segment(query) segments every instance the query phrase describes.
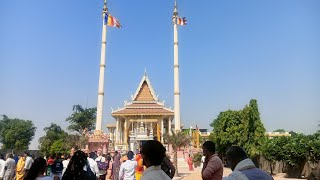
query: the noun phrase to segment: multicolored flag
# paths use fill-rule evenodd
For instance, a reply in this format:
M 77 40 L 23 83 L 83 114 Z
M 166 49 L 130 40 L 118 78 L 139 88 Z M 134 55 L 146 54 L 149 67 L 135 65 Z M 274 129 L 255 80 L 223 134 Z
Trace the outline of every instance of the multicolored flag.
M 183 26 L 187 24 L 187 21 L 185 17 L 180 18 L 182 17 L 176 17 L 176 24 L 181 25 Z
M 108 25 L 109 26 L 113 27 L 122 28 L 122 27 L 119 21 L 115 18 L 109 14 L 106 14 L 105 16 L 104 23 Z

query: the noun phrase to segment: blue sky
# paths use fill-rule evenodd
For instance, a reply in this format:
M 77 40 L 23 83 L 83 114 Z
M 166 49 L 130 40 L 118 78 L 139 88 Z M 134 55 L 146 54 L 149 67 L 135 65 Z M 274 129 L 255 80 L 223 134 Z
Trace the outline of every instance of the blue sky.
M 268 131 L 282 128 L 309 134 L 319 129 L 320 115 L 320 10 L 320 0 L 270 0 L 266 1 L 246 0 L 239 1 L 231 0 L 215 0 L 187 1 L 178 1 L 178 13 L 188 19 L 188 26 L 179 27 L 179 50 L 181 105 L 182 121 L 187 127 L 197 125 L 202 128 L 207 128 L 220 111 L 243 108 L 253 98 L 257 98 L 262 120 Z M 0 2 L 0 114 L 5 114 L 10 117 L 33 120 L 38 129 L 34 140 L 31 145 L 32 150 L 37 147 L 38 138 L 43 135 L 43 128 L 54 122 L 66 128 L 65 120 L 72 112 L 72 106 L 77 103 L 87 107 L 96 107 L 101 41 L 102 18 L 101 13 L 103 0 L 87 1 L 64 0 L 48 1 L 33 0 L 27 1 L 5 0 Z M 136 89 L 146 68 L 153 87 L 161 100 L 165 100 L 167 107 L 173 107 L 173 27 L 171 23 L 173 8 L 173 1 L 150 1 L 146 0 L 134 1 L 118 1 L 110 0 L 108 4 L 109 12 L 120 20 L 123 29 L 108 28 L 107 37 L 107 63 L 105 87 L 105 102 L 103 124 L 115 123 L 114 119 L 110 116 L 111 108 L 123 107 L 123 100 L 129 100 Z

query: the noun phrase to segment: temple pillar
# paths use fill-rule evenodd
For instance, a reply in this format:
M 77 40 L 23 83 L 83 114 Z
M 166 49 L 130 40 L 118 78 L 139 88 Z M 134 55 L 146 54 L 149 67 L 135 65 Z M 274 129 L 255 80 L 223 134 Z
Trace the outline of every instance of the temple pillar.
M 160 128 L 160 122 L 159 121 L 161 120 L 158 120 L 157 123 L 157 139 L 160 143 L 161 139 Z
M 122 141 L 123 135 L 122 131 L 123 133 L 122 128 L 122 119 L 119 119 L 119 144 L 122 145 L 123 139 Z
M 161 121 L 161 143 L 163 143 L 164 127 L 164 121 L 163 123 L 164 119 L 159 120 Z
M 115 132 L 116 136 L 115 145 L 118 145 L 119 143 L 119 131 L 120 133 L 119 128 L 119 118 L 117 118 L 116 121 L 116 131 Z
M 127 127 L 128 123 L 127 124 L 128 119 L 124 119 L 124 143 L 122 144 L 127 145 L 128 145 L 128 125 Z

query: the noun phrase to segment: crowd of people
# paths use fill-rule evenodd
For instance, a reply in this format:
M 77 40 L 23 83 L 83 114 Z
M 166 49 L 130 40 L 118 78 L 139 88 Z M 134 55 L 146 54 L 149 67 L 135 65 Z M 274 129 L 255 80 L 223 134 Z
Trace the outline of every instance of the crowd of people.
M 4 157 L 0 154 L 0 180 L 91 180 L 168 180 L 173 178 L 175 174 L 175 168 L 166 154 L 166 149 L 159 141 L 153 140 L 149 140 L 142 145 L 141 150 L 137 150 L 136 152 L 130 151 L 122 155 L 117 151 L 103 155 L 101 149 L 90 153 L 82 151 L 75 147 L 71 149 L 70 154 L 65 155 L 59 154 L 52 155 L 48 157 L 40 157 L 33 159 L 27 151 L 17 160 L 15 160 L 13 154 L 9 153 Z M 223 178 L 223 163 L 217 154 L 215 154 L 215 145 L 212 141 L 207 141 L 202 145 L 203 151 L 201 178 L 204 180 L 251 180 L 255 179 L 268 180 L 274 179 L 269 174 L 256 167 L 252 161 L 247 156 L 246 152 L 239 146 L 231 146 L 226 153 L 227 162 L 233 171 L 229 176 Z M 192 157 L 189 155 L 187 162 L 189 166 L 189 170 L 193 172 Z
M 51 155 L 48 157 L 40 157 L 33 159 L 27 151 L 16 162 L 12 153 L 8 153 L 5 158 L 0 154 L 0 180 L 81 180 L 143 180 L 150 176 L 159 176 L 159 180 L 171 179 L 174 175 L 175 169 L 168 157 L 166 155 L 166 150 L 160 142 L 156 141 L 148 141 L 142 145 L 142 149 L 135 152 L 129 151 L 125 154 L 122 155 L 117 151 L 111 153 L 103 154 L 100 148 L 95 152 L 88 153 L 75 147 L 71 149 L 70 154 L 63 155 L 59 153 Z M 156 168 L 151 171 L 150 168 Z

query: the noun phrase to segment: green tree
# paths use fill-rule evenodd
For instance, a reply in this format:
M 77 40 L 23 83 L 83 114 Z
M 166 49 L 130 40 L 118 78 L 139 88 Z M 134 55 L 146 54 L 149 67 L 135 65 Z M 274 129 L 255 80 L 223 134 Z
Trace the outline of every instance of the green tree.
M 283 149 L 283 147 L 287 144 L 288 140 L 291 137 L 276 137 L 272 139 L 267 139 L 263 145 L 262 144 L 261 150 L 263 157 L 264 157 L 270 162 L 269 164 L 271 172 L 271 175 L 273 172 L 273 163 L 277 161 L 281 161 L 285 159 L 285 153 Z
M 48 127 L 45 127 L 44 130 L 46 133 L 45 135 L 39 138 L 39 148 L 41 152 L 48 155 L 50 153 L 55 153 L 57 152 L 52 152 L 51 147 L 55 142 L 55 141 L 62 140 L 66 138 L 68 134 L 58 125 L 54 123 L 50 123 L 52 124 Z
M 82 106 L 80 105 L 74 105 L 73 108 L 73 113 L 65 120 L 71 124 L 68 126 L 68 130 L 74 131 L 77 132 L 82 135 L 87 131 L 91 131 L 94 129 L 96 117 L 96 108 L 82 108 Z
M 309 160 L 313 161 L 311 162 L 317 162 L 317 164 L 320 160 L 320 131 L 316 132 L 315 134 L 311 135 L 308 136 L 308 145 L 307 143 L 308 149 L 308 151 L 309 155 L 308 153 Z
M 260 148 L 263 144 L 266 139 L 265 133 L 266 131 L 262 122 L 260 118 L 260 114 L 258 108 L 257 100 L 253 99 L 251 99 L 249 105 L 247 106 L 242 110 L 243 114 L 243 118 L 245 122 L 247 128 L 245 128 L 247 136 L 247 142 L 245 142 L 243 146 L 246 150 L 249 156 L 253 158 L 260 154 Z
M 33 139 L 35 132 L 36 128 L 33 123 L 32 121 L 28 120 L 16 119 L 18 118 L 11 119 L 9 118 L 5 115 L 4 114 L 2 120 L 0 120 L 0 141 L 3 145 L 4 150 L 5 149 L 16 150 L 27 150 L 32 139 Z
M 282 133 L 287 132 L 283 129 L 277 129 L 272 132 L 278 132 Z
M 66 143 L 66 139 L 61 139 L 54 141 L 54 142 L 50 147 L 50 154 L 55 154 L 60 153 L 64 154 L 68 153 L 71 148 L 68 145 L 68 143 Z
M 88 138 L 85 136 L 77 134 L 67 134 L 69 135 L 65 138 L 66 140 L 66 144 L 65 144 L 67 148 L 67 149 L 71 149 L 71 148 L 76 146 L 79 147 L 83 147 L 88 144 Z
M 175 176 L 178 176 L 177 153 L 179 149 L 183 147 L 188 146 L 191 141 L 191 139 L 189 135 L 181 131 L 176 132 L 172 131 L 172 135 L 167 135 L 169 134 L 164 135 L 164 141 L 168 143 L 169 147 L 171 144 L 174 154 L 174 163 L 173 163 L 176 169 L 175 174 Z
M 210 124 L 213 128 L 212 134 L 209 139 L 213 141 L 217 144 L 217 149 L 220 154 L 224 154 L 229 146 L 236 145 L 241 146 L 245 148 L 249 156 L 252 158 L 260 154 L 260 148 L 266 139 L 265 135 L 265 131 L 266 131 L 260 118 L 260 114 L 258 110 L 258 105 L 256 99 L 251 99 L 249 105 L 245 106 L 242 110 L 237 111 L 231 110 L 220 112 L 217 118 Z
M 224 154 L 222 153 L 226 152 L 227 148 L 233 145 L 237 145 L 242 146 L 245 142 L 247 139 L 247 137 L 244 132 L 245 130 L 245 125 L 243 122 L 241 115 L 241 111 L 237 111 L 229 110 L 224 112 L 220 112 L 217 118 L 211 124 L 212 128 L 213 126 L 213 131 L 210 136 L 210 140 L 214 141 L 216 143 L 218 152 Z
M 293 131 L 291 131 L 288 133 L 292 136 L 290 137 L 294 137 L 298 135 L 299 134 Z

